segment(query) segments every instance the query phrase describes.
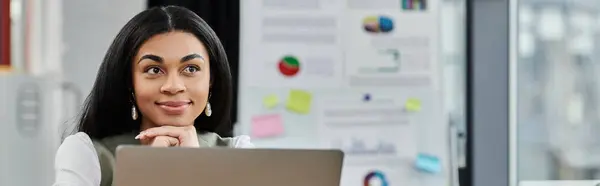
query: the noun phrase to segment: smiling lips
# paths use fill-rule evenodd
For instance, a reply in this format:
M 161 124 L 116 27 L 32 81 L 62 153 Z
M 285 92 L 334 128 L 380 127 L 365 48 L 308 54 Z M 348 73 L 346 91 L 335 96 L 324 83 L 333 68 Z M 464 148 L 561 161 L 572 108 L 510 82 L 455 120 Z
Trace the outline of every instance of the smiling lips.
M 190 106 L 192 102 L 190 101 L 166 101 L 162 102 L 157 102 L 156 105 L 157 105 L 164 111 L 169 115 L 179 115 L 184 113 L 186 109 Z

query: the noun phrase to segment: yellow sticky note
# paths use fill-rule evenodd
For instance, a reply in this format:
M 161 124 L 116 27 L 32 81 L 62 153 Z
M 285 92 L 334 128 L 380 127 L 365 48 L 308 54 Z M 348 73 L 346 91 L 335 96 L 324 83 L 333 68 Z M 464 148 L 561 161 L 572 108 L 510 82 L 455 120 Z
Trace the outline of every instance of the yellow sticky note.
M 266 108 L 270 109 L 276 107 L 280 102 L 279 97 L 278 99 L 277 95 L 269 95 L 263 98 L 263 104 Z
M 413 98 L 411 98 L 407 100 L 405 104 L 405 109 L 408 111 L 412 112 L 416 112 L 421 110 L 421 101 L 419 99 Z
M 311 93 L 301 90 L 290 90 L 288 98 L 286 104 L 286 108 L 291 111 L 302 114 L 306 114 L 310 112 L 312 100 L 312 96 Z

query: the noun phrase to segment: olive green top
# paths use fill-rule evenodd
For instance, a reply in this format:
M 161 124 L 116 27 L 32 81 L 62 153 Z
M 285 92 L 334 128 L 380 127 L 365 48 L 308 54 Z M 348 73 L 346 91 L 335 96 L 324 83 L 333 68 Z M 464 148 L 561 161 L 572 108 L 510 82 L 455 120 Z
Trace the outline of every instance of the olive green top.
M 110 137 L 105 138 L 100 140 L 92 140 L 95 149 L 97 153 L 100 165 L 101 171 L 101 181 L 100 186 L 112 186 L 113 176 L 113 172 L 115 165 L 115 154 L 116 150 L 119 145 L 141 145 L 139 140 L 136 140 L 134 134 L 127 134 L 125 135 L 121 135 Z M 218 135 L 214 133 L 206 133 L 200 134 L 198 136 L 200 147 L 228 147 L 233 148 L 237 147 L 237 142 L 236 138 L 222 138 Z

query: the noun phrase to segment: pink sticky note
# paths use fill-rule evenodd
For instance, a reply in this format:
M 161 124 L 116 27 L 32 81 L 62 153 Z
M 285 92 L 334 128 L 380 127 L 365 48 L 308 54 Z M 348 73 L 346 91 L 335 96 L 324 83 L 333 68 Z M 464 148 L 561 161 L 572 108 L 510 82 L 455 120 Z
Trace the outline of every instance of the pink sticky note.
M 253 117 L 251 126 L 252 126 L 251 130 L 251 134 L 253 137 L 262 138 L 272 137 L 280 135 L 284 132 L 284 129 L 281 116 L 278 114 L 270 114 L 268 115 L 261 115 Z

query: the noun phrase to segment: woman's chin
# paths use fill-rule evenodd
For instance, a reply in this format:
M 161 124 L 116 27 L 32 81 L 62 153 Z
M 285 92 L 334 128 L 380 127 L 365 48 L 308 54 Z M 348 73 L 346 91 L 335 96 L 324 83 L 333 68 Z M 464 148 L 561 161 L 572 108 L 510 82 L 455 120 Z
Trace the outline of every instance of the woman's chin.
M 161 126 L 170 126 L 183 127 L 190 126 L 194 124 L 194 120 L 189 120 L 181 118 L 170 118 L 166 117 L 162 119 L 160 119 L 157 123 L 156 121 L 156 125 Z
M 165 124 L 158 124 L 158 127 L 167 126 L 180 127 L 184 127 L 191 126 L 191 124 L 182 124 L 176 123 L 170 124 L 172 123 L 169 123 Z

